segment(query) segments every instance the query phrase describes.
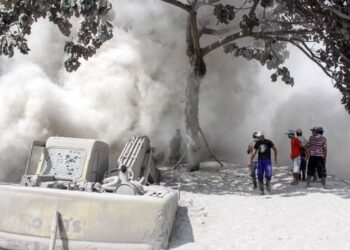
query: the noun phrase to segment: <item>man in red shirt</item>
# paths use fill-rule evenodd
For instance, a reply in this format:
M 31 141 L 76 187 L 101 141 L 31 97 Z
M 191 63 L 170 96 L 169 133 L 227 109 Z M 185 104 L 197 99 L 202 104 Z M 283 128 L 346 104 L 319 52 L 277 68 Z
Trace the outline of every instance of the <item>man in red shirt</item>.
M 290 155 L 292 162 L 293 182 L 292 180 L 291 185 L 297 185 L 299 184 L 300 170 L 300 165 L 301 161 L 300 152 L 301 145 L 300 141 L 296 136 L 295 138 L 295 133 L 293 130 L 289 130 L 287 133 L 288 136 L 291 140 L 291 155 Z

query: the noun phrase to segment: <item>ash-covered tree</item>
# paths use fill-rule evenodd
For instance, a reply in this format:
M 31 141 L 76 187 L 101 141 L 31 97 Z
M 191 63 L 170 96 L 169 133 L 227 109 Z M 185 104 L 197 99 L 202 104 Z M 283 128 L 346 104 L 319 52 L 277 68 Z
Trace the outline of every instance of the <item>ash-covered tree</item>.
M 256 60 L 272 71 L 271 80 L 276 81 L 280 77 L 282 81 L 289 85 L 294 86 L 294 81 L 287 68 L 282 66 L 287 54 L 286 49 L 288 42 L 302 51 L 313 61 L 324 70 L 326 74 L 335 80 L 334 86 L 344 94 L 343 101 L 348 111 L 350 106 L 349 69 L 350 54 L 349 45 L 349 10 L 348 1 L 286 0 L 252 0 L 232 1 L 210 0 L 159 0 L 174 6 L 185 12 L 187 16 L 187 29 L 186 33 L 187 53 L 190 65 L 190 73 L 187 78 L 185 105 L 185 122 L 187 135 L 188 161 L 192 171 L 198 169 L 200 160 L 200 134 L 204 136 L 200 128 L 198 119 L 199 97 L 201 81 L 207 71 L 205 56 L 217 49 L 223 49 L 227 53 L 250 60 Z
M 38 19 L 43 18 L 55 24 L 63 35 L 67 37 L 71 34 L 72 23 L 73 17 L 78 18 L 79 28 L 76 37 L 76 41 L 72 40 L 65 42 L 64 52 L 69 55 L 64 64 L 67 71 L 75 71 L 80 65 L 79 59 L 83 58 L 86 60 L 95 54 L 97 49 L 106 41 L 112 38 L 112 25 L 107 21 L 106 16 L 107 13 L 112 7 L 110 0 L 7 0 L 0 2 L 0 55 L 4 55 L 10 57 L 14 55 L 16 49 L 26 55 L 30 50 L 27 43 L 27 37 L 31 32 L 31 27 L 34 22 L 38 21 Z

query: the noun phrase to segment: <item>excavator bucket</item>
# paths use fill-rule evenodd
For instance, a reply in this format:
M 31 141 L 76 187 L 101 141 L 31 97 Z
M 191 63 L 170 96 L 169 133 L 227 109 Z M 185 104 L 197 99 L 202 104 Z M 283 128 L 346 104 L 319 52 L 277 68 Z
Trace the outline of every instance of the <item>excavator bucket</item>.
M 108 157 L 108 145 L 98 141 L 82 139 L 53 137 L 48 139 L 46 143 L 38 145 L 45 148 L 43 154 L 39 161 L 36 174 L 32 175 L 25 174 L 22 178 L 21 184 L 0 183 L 1 216 L 0 225 L 0 249 L 119 249 L 123 250 L 134 249 L 166 249 L 176 214 L 179 196 L 178 191 L 163 186 L 146 184 L 145 178 L 152 179 L 157 183 L 156 167 L 149 164 L 151 157 L 148 137 L 132 139 L 134 148 L 123 155 L 123 159 L 128 159 L 138 163 L 128 163 L 124 160 L 120 163 L 127 165 L 124 172 L 117 176 L 111 176 L 104 178 L 100 169 L 104 171 L 108 168 L 105 164 Z M 129 177 L 142 177 L 138 181 Z M 123 174 L 129 178 L 124 179 Z
M 52 221 L 57 211 L 60 215 L 57 232 L 56 249 L 166 249 L 177 209 L 178 194 L 170 190 L 161 188 L 156 191 L 150 191 L 150 195 L 137 196 L 121 195 L 110 193 L 102 193 L 79 192 L 42 188 L 38 188 L 9 185 L 0 185 L 0 197 L 1 201 L 0 212 L 1 216 L 0 225 L 0 248 L 9 249 L 49 249 L 52 236 L 51 231 Z

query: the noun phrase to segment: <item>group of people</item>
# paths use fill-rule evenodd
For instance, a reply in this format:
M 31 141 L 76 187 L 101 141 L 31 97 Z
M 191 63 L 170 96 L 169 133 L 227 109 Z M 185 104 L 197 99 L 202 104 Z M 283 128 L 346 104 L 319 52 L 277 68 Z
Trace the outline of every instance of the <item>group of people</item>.
M 322 127 L 315 127 L 311 129 L 312 134 L 307 141 L 303 136 L 301 129 L 294 130 L 290 130 L 285 134 L 290 138 L 291 148 L 291 152 L 290 157 L 292 162 L 291 166 L 291 170 L 293 174 L 293 180 L 290 185 L 298 185 L 300 181 L 306 181 L 306 187 L 310 187 L 312 179 L 316 176 L 320 178 L 322 187 L 326 188 L 326 180 L 327 174 L 326 169 L 327 147 L 327 140 L 323 135 L 324 131 Z M 277 166 L 277 150 L 273 142 L 265 138 L 263 131 L 253 132 L 253 142 L 250 143 L 246 152 L 250 155 L 249 167 L 254 189 L 258 188 L 261 195 L 264 195 L 264 186 L 267 192 L 271 192 L 271 188 L 270 184 L 272 176 L 272 170 L 271 149 L 274 153 L 274 161 Z M 264 177 L 265 179 L 265 186 L 264 184 Z

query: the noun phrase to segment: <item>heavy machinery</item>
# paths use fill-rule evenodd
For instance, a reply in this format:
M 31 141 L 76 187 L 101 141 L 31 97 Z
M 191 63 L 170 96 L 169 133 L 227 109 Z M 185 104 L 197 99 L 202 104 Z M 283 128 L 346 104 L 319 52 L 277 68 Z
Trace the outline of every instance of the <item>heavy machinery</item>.
M 50 137 L 46 142 L 34 141 L 31 148 L 26 168 L 20 184 L 0 183 L 0 198 L 1 202 L 0 211 L 0 249 L 124 249 L 166 249 L 178 206 L 179 195 L 177 190 L 158 185 L 159 179 L 159 174 L 153 160 L 152 151 L 148 137 L 143 137 L 133 137 L 125 146 L 118 159 L 118 166 L 114 168 L 109 168 L 109 146 L 101 141 L 86 139 L 55 137 Z M 30 173 L 33 151 L 39 147 L 41 150 L 35 173 Z

